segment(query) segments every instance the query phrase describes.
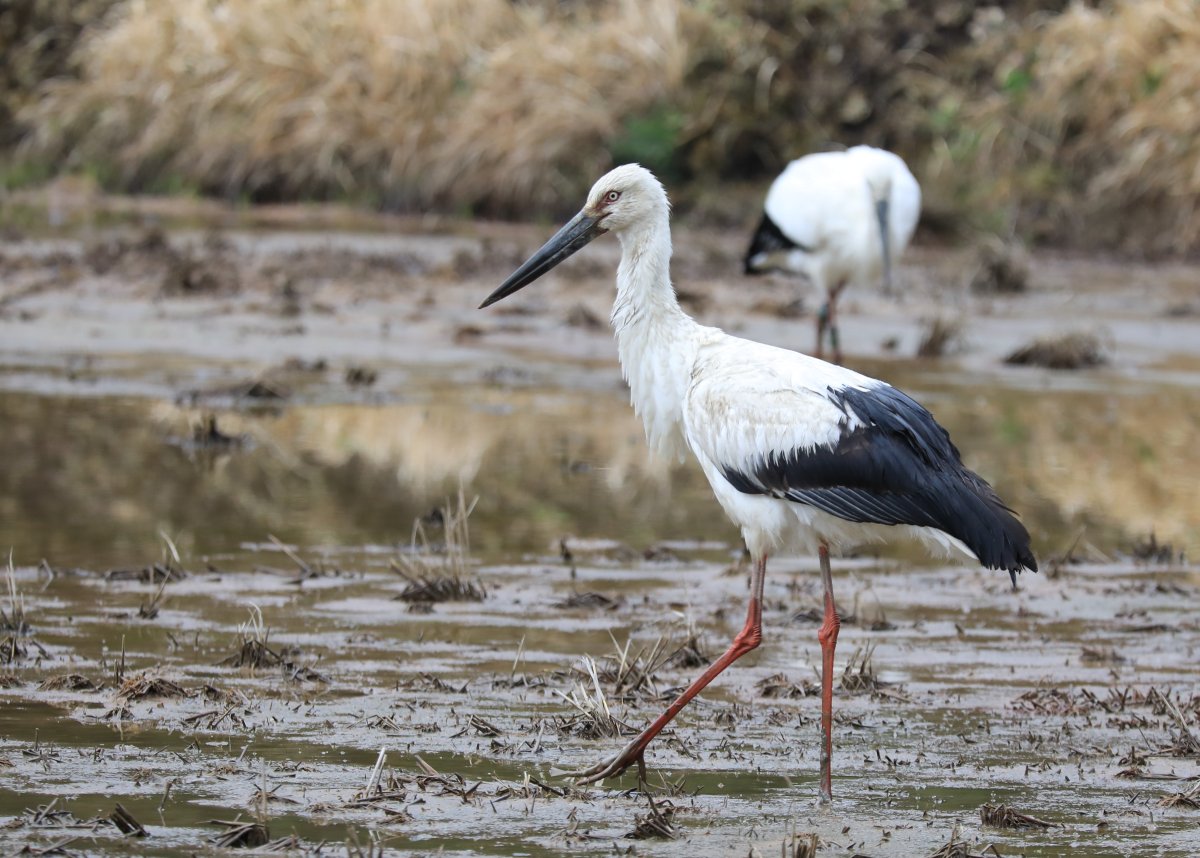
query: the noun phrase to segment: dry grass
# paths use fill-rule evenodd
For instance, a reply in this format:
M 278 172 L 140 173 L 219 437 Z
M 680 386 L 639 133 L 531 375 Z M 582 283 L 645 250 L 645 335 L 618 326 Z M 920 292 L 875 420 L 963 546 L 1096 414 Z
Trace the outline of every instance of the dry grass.
M 1165 794 L 1159 800 L 1158 805 L 1165 807 L 1182 807 L 1194 809 L 1200 809 L 1200 781 L 1186 791 L 1175 793 Z
M 39 688 L 45 690 L 90 691 L 98 690 L 101 686 L 92 680 L 80 674 L 63 674 L 48 678 L 40 683 Z
M 872 659 L 874 648 L 873 643 L 855 649 L 846 665 L 841 678 L 841 687 L 849 693 L 873 692 L 887 684 L 877 678 Z
M 785 674 L 779 673 L 763 679 L 756 683 L 760 696 L 767 698 L 794 699 L 817 695 L 821 692 L 818 686 L 805 680 L 798 684 L 791 682 Z
M 122 0 L 38 0 L 34 2 L 0 3 L 0 53 L 5 60 L 0 66 L 0 145 L 7 145 L 18 128 L 12 118 L 42 81 L 68 72 L 72 65 L 71 56 L 77 40 L 89 24 L 101 19 L 107 11 Z
M 962 347 L 964 322 L 960 319 L 938 316 L 922 322 L 922 335 L 916 351 L 916 357 L 935 359 L 957 350 Z
M 817 834 L 809 832 L 799 833 L 795 831 L 795 825 L 793 820 L 792 829 L 781 845 L 781 855 L 785 858 L 817 858 L 820 841 Z
M 15 571 L 10 551 L 6 573 L 6 592 L 8 604 L 7 610 L 0 606 L 0 633 L 7 633 L 15 638 L 30 636 L 31 628 L 26 619 L 23 596 L 18 590 L 15 579 Z
M 182 686 L 170 680 L 142 673 L 137 676 L 124 680 L 117 692 L 116 696 L 124 700 L 137 700 L 149 698 L 176 698 L 190 696 L 190 692 Z
M 1200 22 L 1193 0 L 1116 0 L 1096 9 L 1078 3 L 1030 35 L 1034 56 L 1027 69 L 1032 82 L 1015 113 L 1032 132 L 1026 151 L 1052 151 L 1052 167 L 1062 174 L 1063 196 L 1053 201 L 1063 209 L 1060 220 L 1070 220 L 1070 210 L 1083 198 L 1091 212 L 1084 223 L 1075 222 L 1099 239 L 1129 250 L 1193 252 L 1200 232 L 1200 168 L 1200 108 Z M 1130 209 L 1141 213 L 1130 221 Z
M 609 162 L 603 142 L 620 132 L 622 121 L 665 96 L 682 77 L 684 50 L 677 26 L 680 0 L 624 1 L 563 11 L 549 4 L 516 5 L 503 0 L 368 0 L 350 5 L 334 0 L 235 0 L 215 7 L 206 0 L 184 0 L 168 4 L 128 0 L 106 26 L 91 31 L 77 54 L 81 77 L 48 81 L 24 118 L 35 131 L 28 144 L 44 156 L 113 163 L 126 185 L 145 188 L 167 175 L 213 191 L 276 194 L 380 194 L 383 200 L 405 205 L 534 205 L 557 202 L 566 184 L 575 186 Z
M 1028 254 L 1020 243 L 1004 241 L 998 237 L 991 236 L 979 243 L 975 250 L 973 263 L 974 267 L 969 283 L 970 289 L 977 294 L 994 295 L 1023 293 L 1028 289 L 1030 274 L 1030 264 Z
M 556 728 L 560 734 L 589 739 L 611 738 L 636 734 L 636 730 L 613 715 L 601 683 L 594 660 L 585 656 L 582 663 L 587 682 L 576 682 L 569 693 L 555 692 L 576 710 L 575 715 L 560 722 Z
M 472 562 L 469 558 L 470 544 L 469 518 L 478 500 L 474 497 L 469 503 L 460 489 L 455 503 L 447 502 L 433 517 L 444 531 L 442 544 L 435 544 L 430 540 L 426 524 L 420 518 L 415 521 L 409 550 L 392 561 L 391 568 L 407 582 L 407 587 L 394 598 L 413 604 L 429 604 L 446 601 L 481 601 L 488 595 L 482 583 L 467 576 Z
M 59 0 L 34 5 L 55 11 L 18 22 L 17 64 L 25 69 L 0 87 L 16 88 L 29 164 L 95 171 L 106 184 L 135 189 L 189 188 L 262 198 L 348 196 L 398 208 L 538 213 L 571 205 L 598 172 L 619 161 L 640 160 L 671 179 L 679 200 L 731 225 L 746 221 L 742 201 L 713 179 L 764 180 L 797 155 L 834 145 L 873 142 L 905 155 L 924 185 L 926 226 L 962 234 L 965 226 L 1032 239 L 1156 253 L 1194 253 L 1200 233 L 1200 109 L 1200 23 L 1191 0 L 1113 0 L 1103 4 L 937 0 L 917 5 L 881 0 L 738 0 L 718 5 L 686 0 L 618 0 L 604 4 L 493 0 L 231 0 L 218 4 L 205 1 L 91 0 L 80 7 L 111 12 L 87 21 Z
M 984 825 L 995 827 L 1013 829 L 1048 829 L 1052 824 L 1036 817 L 1019 812 L 1004 804 L 984 804 L 980 810 L 981 820 Z
M 679 836 L 679 832 L 672 823 L 676 810 L 675 806 L 667 801 L 656 803 L 650 793 L 645 793 L 648 804 L 648 813 L 635 815 L 635 828 L 624 836 L 628 839 L 642 840 L 647 839 L 658 839 L 673 840 Z
M 236 667 L 249 666 L 257 668 L 278 665 L 281 660 L 279 655 L 268 647 L 269 630 L 266 626 L 261 609 L 252 603 L 249 607 L 249 619 L 238 626 L 239 647 L 235 653 L 219 662 L 220 665 Z
M 1104 365 L 1109 361 L 1100 338 L 1094 334 L 1085 332 L 1073 332 L 1067 334 L 1042 337 L 1016 350 L 1005 358 L 1005 363 L 1012 365 L 1036 366 L 1052 369 L 1081 369 Z

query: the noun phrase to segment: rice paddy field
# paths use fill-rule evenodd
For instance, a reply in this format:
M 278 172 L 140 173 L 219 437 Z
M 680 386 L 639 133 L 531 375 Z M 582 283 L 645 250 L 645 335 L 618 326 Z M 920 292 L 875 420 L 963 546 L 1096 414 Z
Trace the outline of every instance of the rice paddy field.
M 553 2 L 549 0 L 43 0 L 0 4 L 0 824 L 0 855 L 542 856 L 583 855 L 940 858 L 1200 855 L 1200 270 L 1200 20 L 1194 0 L 1012 2 L 854 0 Z M 843 625 L 835 668 L 833 803 L 818 803 L 820 581 L 814 556 L 772 556 L 765 589 L 763 643 L 707 688 L 648 749 L 646 770 L 585 787 L 571 776 L 619 750 L 726 647 L 745 617 L 749 558 L 695 464 L 652 459 L 620 373 L 609 323 L 618 242 L 603 238 L 503 305 L 475 310 L 613 165 L 638 161 L 664 180 L 674 207 L 672 276 L 681 305 L 699 320 L 752 339 L 811 353 L 821 297 L 797 278 L 743 276 L 743 257 L 771 179 L 795 156 L 864 143 L 900 153 L 922 185 L 922 223 L 897 268 L 895 296 L 856 283 L 837 309 L 848 366 L 901 387 L 926 405 L 1029 529 L 1042 571 L 1019 578 L 936 560 L 907 544 L 848 546 L 832 567 Z
M 614 752 L 722 649 L 741 624 L 748 577 L 741 545 L 694 466 L 651 460 L 620 376 L 606 320 L 616 243 L 600 243 L 494 314 L 472 308 L 547 235 L 548 227 L 374 216 L 332 206 L 243 210 L 212 204 L 69 196 L 54 203 L 103 213 L 72 235 L 9 234 L 0 257 L 1 544 L 10 549 L 0 599 L 0 852 L 51 855 L 231 854 L 422 855 L 688 854 L 930 856 L 1193 855 L 1200 846 L 1200 682 L 1197 678 L 1200 490 L 1193 447 L 1200 414 L 1200 319 L 1193 268 L 1033 254 L 1022 292 L 979 291 L 986 256 L 922 247 L 907 255 L 899 274 L 904 300 L 851 292 L 841 315 L 851 365 L 917 394 L 1030 527 L 1043 570 L 1011 588 L 1005 575 L 933 562 L 915 549 L 866 547 L 834 562 L 844 626 L 836 669 L 834 804 L 817 804 L 819 579 L 814 557 L 778 558 L 768 572 L 763 646 L 721 677 L 649 750 L 647 785 L 633 775 L 581 788 L 567 775 Z M 746 280 L 739 274 L 743 235 L 685 228 L 677 231 L 675 275 L 683 300 L 703 320 L 792 348 L 812 348 L 811 296 L 788 279 Z M 1074 371 L 1005 363 L 1040 342 L 1071 358 Z

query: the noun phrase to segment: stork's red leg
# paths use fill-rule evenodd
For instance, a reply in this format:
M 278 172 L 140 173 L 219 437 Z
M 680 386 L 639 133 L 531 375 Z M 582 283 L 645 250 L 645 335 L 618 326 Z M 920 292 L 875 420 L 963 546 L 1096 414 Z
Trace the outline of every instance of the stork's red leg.
M 822 651 L 822 706 L 821 719 L 823 732 L 821 753 L 819 794 L 822 803 L 831 802 L 832 711 L 832 691 L 834 654 L 841 623 L 833 596 L 832 579 L 827 545 L 820 545 L 819 556 L 825 607 L 824 622 L 818 633 Z
M 751 579 L 751 592 L 745 624 L 724 654 L 711 665 L 650 725 L 615 756 L 590 768 L 571 774 L 581 783 L 595 782 L 618 775 L 635 762 L 639 764 L 639 772 L 644 768 L 643 754 L 647 746 L 690 700 L 731 664 L 739 658 L 759 646 L 761 639 L 761 612 L 766 560 L 765 556 L 754 561 Z

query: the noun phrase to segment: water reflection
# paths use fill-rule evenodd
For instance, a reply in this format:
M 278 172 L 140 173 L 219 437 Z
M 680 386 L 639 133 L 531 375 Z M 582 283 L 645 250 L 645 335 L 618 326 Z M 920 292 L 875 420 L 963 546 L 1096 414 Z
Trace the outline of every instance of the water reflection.
M 21 563 L 45 557 L 57 565 L 102 566 L 145 561 L 156 552 L 158 529 L 166 530 L 192 555 L 227 552 L 271 534 L 309 546 L 406 543 L 414 520 L 463 487 L 481 498 L 471 524 L 475 548 L 487 558 L 546 551 L 563 533 L 613 538 L 641 547 L 661 539 L 720 539 L 735 545 L 737 536 L 712 500 L 697 468 L 652 461 L 623 393 L 488 389 L 457 384 L 430 387 L 420 396 L 386 404 L 318 404 L 216 413 L 221 431 L 251 439 L 246 445 L 204 451 L 186 443 L 202 412 L 141 399 L 48 397 L 18 393 L 0 395 L 0 412 L 7 430 L 0 437 L 0 545 L 11 546 Z M 896 378 L 919 394 L 951 431 L 970 464 L 991 480 L 1028 523 L 1041 553 L 1060 551 L 1082 527 L 1087 541 L 1105 550 L 1127 547 L 1132 536 L 1150 533 L 1194 553 L 1200 544 L 1200 487 L 1192 451 L 1200 416 L 1200 394 L 1169 388 L 1140 393 L 1084 390 L 1037 393 L 1000 388 L 970 391 L 951 379 Z

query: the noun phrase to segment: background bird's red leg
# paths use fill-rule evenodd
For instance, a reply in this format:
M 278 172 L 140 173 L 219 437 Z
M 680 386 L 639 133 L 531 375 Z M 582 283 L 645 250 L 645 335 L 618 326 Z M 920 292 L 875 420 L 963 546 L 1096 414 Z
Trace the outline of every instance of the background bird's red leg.
M 751 592 L 745 624 L 724 654 L 714 662 L 648 727 L 634 739 L 612 759 L 575 774 L 580 783 L 589 783 L 619 774 L 636 761 L 642 767 L 645 748 L 694 696 L 706 687 L 712 680 L 737 659 L 756 648 L 761 643 L 761 613 L 766 561 L 765 556 L 755 561 L 751 577 Z
M 832 579 L 827 545 L 820 545 L 819 556 L 824 596 L 825 611 L 824 622 L 818 633 L 822 649 L 822 716 L 823 744 L 821 749 L 820 800 L 824 803 L 831 802 L 832 712 L 832 690 L 834 653 L 841 623 L 833 596 Z

